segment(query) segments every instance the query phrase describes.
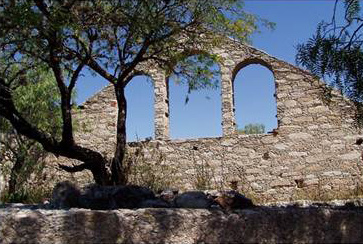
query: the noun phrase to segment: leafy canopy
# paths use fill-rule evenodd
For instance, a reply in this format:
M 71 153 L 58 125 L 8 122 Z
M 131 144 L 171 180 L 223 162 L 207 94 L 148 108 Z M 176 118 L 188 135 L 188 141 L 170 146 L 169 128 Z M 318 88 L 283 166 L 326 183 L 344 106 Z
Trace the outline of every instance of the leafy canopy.
M 331 85 L 339 89 L 356 103 L 360 112 L 363 100 L 363 51 L 362 47 L 363 43 L 363 12 L 360 0 L 347 0 L 341 1 L 335 0 L 333 16 L 330 22 L 321 21 L 318 26 L 316 32 L 306 43 L 298 45 L 296 59 L 298 63 L 310 70 L 319 77 L 327 78 Z M 362 112 L 358 116 L 362 117 Z
M 255 123 L 251 123 L 246 125 L 245 125 L 244 129 L 240 129 L 237 131 L 241 134 L 264 134 L 265 132 L 265 125 L 263 124 Z
M 73 167 L 63 166 L 62 168 L 71 172 L 81 171 L 85 169 L 91 170 L 96 182 L 100 184 L 124 184 L 123 163 L 126 142 L 126 125 L 127 103 L 124 94 L 124 89 L 134 76 L 143 73 L 143 67 L 151 67 L 158 66 L 167 71 L 167 76 L 176 75 L 189 86 L 189 91 L 214 86 L 214 82 L 208 81 L 215 73 L 208 70 L 215 61 L 219 61 L 217 56 L 202 54 L 195 58 L 189 57 L 196 54 L 195 50 L 201 49 L 206 53 L 219 44 L 226 38 L 233 38 L 243 42 L 248 41 L 248 37 L 255 32 L 260 23 L 272 28 L 272 24 L 244 11 L 242 0 L 136 0 L 120 1 L 86 0 L 82 1 L 66 0 L 36 0 L 32 1 L 18 0 L 0 0 L 0 57 L 5 61 L 3 71 L 0 75 L 0 115 L 9 120 L 18 132 L 41 143 L 46 150 L 55 154 L 79 160 L 83 163 Z M 117 115 L 117 132 L 115 153 L 111 163 L 111 173 L 105 166 L 111 161 L 97 151 L 78 145 L 73 136 L 72 109 L 72 97 L 74 88 L 79 77 L 87 67 L 94 74 L 105 79 L 114 86 L 118 106 Z M 18 111 L 12 88 L 17 79 L 33 69 L 44 66 L 52 72 L 60 98 L 60 106 L 62 121 L 62 132 L 60 138 L 43 131 L 40 125 L 31 122 Z M 7 72 L 15 67 L 19 70 L 15 73 Z
M 12 93 L 15 106 L 22 116 L 35 126 L 42 129 L 45 132 L 53 136 L 60 137 L 61 127 L 60 97 L 52 74 L 44 69 L 40 69 L 38 70 L 32 70 L 27 72 L 26 76 L 20 76 L 17 80 L 12 82 L 12 87 L 13 91 Z M 2 117 L 0 119 L 1 123 L 0 130 L 4 133 L 17 134 L 16 130 Z
M 51 66 L 53 61 L 60 61 L 60 69 L 66 72 L 65 78 L 68 84 L 72 83 L 73 76 L 82 63 L 112 83 L 122 82 L 126 84 L 131 71 L 135 71 L 136 64 L 150 60 L 168 69 L 170 74 L 183 75 L 185 79 L 191 81 L 191 90 L 199 87 L 195 85 L 196 81 L 204 82 L 205 69 L 191 70 L 176 68 L 177 62 L 183 62 L 190 54 L 185 47 L 192 46 L 196 43 L 203 44 L 207 49 L 220 41 L 221 36 L 234 38 L 243 41 L 249 41 L 248 37 L 257 30 L 259 22 L 268 27 L 273 27 L 272 23 L 245 12 L 243 8 L 243 2 L 235 0 L 163 0 L 131 0 L 127 1 L 37 1 L 36 7 L 32 1 L 4 1 L 0 14 L 0 20 L 4 25 L 0 33 L 3 38 L 3 50 L 8 54 L 8 58 L 26 58 L 33 64 L 37 62 L 45 63 Z M 198 62 L 204 62 L 208 64 L 209 60 L 206 58 L 195 62 L 187 61 L 187 65 L 181 65 L 189 68 Z M 203 43 L 204 33 L 215 39 Z M 214 59 L 215 62 L 217 57 L 208 57 Z
M 27 74 L 12 82 L 13 98 L 15 106 L 23 117 L 46 133 L 58 138 L 60 137 L 61 127 L 60 97 L 55 84 L 52 74 L 43 69 L 29 71 Z M 29 178 L 31 174 L 35 172 L 39 173 L 43 169 L 44 163 L 44 158 L 47 154 L 40 144 L 23 136 L 4 118 L 0 117 L 0 142 L 1 148 L 0 155 L 0 167 L 2 172 L 9 171 L 10 178 L 9 183 L 9 198 L 15 197 L 20 192 L 24 190 L 24 184 Z M 3 164 L 9 159 L 13 164 L 11 165 Z M 12 167 L 7 170 L 8 166 Z M 16 73 L 16 69 L 12 71 Z

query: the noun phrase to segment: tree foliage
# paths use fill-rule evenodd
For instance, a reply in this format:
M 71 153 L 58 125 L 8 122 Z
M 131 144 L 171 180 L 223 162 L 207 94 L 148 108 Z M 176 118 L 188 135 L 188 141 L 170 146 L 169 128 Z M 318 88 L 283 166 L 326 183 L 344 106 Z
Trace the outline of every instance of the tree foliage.
M 264 134 L 265 132 L 265 125 L 263 124 L 255 123 L 251 123 L 246 125 L 245 125 L 244 129 L 240 129 L 237 131 L 241 134 Z
M 244 11 L 242 1 L 232 0 L 145 0 L 113 1 L 90 0 L 81 1 L 67 0 L 36 0 L 32 1 L 12 0 L 1 0 L 0 9 L 0 41 L 1 55 L 6 61 L 6 67 L 21 66 L 19 74 L 39 65 L 45 65 L 53 73 L 60 97 L 62 124 L 61 138 L 57 138 L 44 132 L 21 115 L 14 104 L 14 99 L 11 89 L 12 78 L 7 76 L 6 71 L 0 78 L 0 115 L 8 120 L 19 133 L 39 142 L 46 150 L 54 154 L 80 160 L 80 164 L 73 167 L 63 165 L 59 167 L 70 172 L 75 172 L 87 169 L 93 173 L 96 183 L 103 184 L 124 184 L 126 179 L 123 168 L 126 140 L 126 127 L 127 105 L 124 90 L 133 77 L 144 72 L 139 68 L 144 64 L 153 64 L 167 70 L 167 75 L 174 75 L 184 78 L 190 90 L 208 87 L 214 84 L 205 78 L 211 75 L 206 70 L 209 66 L 209 59 L 218 60 L 218 56 L 202 55 L 200 59 L 187 59 L 193 53 L 190 47 L 204 46 L 205 52 L 217 45 L 226 37 L 248 42 L 249 35 L 256 31 L 259 23 L 270 27 L 272 24 Z M 72 92 L 79 77 L 86 69 L 107 80 L 114 88 L 118 107 L 116 148 L 112 159 L 105 158 L 101 153 L 77 144 L 74 139 L 71 102 Z M 196 69 L 193 64 L 205 63 Z M 110 172 L 107 166 L 111 161 Z
M 320 77 L 326 78 L 331 81 L 331 85 L 339 89 L 350 98 L 358 105 L 359 111 L 363 111 L 361 103 L 363 102 L 363 51 L 362 47 L 363 43 L 363 13 L 360 0 L 347 0 L 341 1 L 335 0 L 333 16 L 330 22 L 321 21 L 318 26 L 316 32 L 306 43 L 298 45 L 296 59 L 298 63 L 310 70 L 315 74 Z M 362 117 L 363 112 L 358 116 Z M 341 12 L 340 7 L 343 9 Z
M 27 73 L 26 77 L 21 77 L 12 83 L 13 97 L 15 106 L 21 115 L 34 125 L 58 139 L 61 131 L 60 98 L 52 74 L 43 69 L 38 69 Z M 1 136 L 0 140 L 1 150 L 1 159 L 0 163 L 4 164 L 8 160 L 12 162 L 10 172 L 8 193 L 9 197 L 23 191 L 23 183 L 29 178 L 31 174 L 43 168 L 44 159 L 47 154 L 42 148 L 40 144 L 33 140 L 31 140 L 22 135 L 4 118 L 0 118 L 0 130 Z M 27 82 L 23 83 L 25 78 Z

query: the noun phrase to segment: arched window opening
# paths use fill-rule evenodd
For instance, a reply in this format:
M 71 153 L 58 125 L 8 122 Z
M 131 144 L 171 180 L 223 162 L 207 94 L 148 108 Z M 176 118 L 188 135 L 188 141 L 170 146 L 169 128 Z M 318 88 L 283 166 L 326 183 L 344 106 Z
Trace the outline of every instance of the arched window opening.
M 278 126 L 276 117 L 277 113 L 277 108 L 275 95 L 275 86 L 274 77 L 271 71 L 267 68 L 258 64 L 250 64 L 239 71 L 234 80 L 234 93 L 235 115 L 238 133 L 247 134 L 265 134 L 273 131 Z
M 125 92 L 126 97 L 127 101 L 127 116 L 126 123 L 127 141 L 141 141 L 147 139 L 152 139 L 154 135 L 154 93 L 152 81 L 148 76 L 135 76 L 129 83 L 126 87 Z
M 175 139 L 184 139 L 210 137 L 218 137 L 222 135 L 221 117 L 220 70 L 219 65 L 215 63 L 212 59 L 208 60 L 208 65 L 206 66 L 200 62 L 201 60 L 199 54 L 190 56 L 186 60 L 186 64 L 191 66 L 191 70 L 182 70 L 187 67 L 182 67 L 178 70 L 186 73 L 186 75 L 179 77 L 173 76 L 169 78 L 169 92 L 170 126 L 170 138 Z M 202 79 L 196 80 L 189 76 L 196 72 L 204 72 L 207 66 L 211 68 L 203 75 Z M 188 79 L 193 83 L 188 83 Z

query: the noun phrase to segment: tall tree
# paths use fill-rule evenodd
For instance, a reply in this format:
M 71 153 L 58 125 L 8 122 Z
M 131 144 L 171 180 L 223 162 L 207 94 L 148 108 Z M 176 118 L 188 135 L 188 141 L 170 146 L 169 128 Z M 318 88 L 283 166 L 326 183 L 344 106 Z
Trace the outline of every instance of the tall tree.
M 318 26 L 316 32 L 305 44 L 301 44 L 297 46 L 297 53 L 296 58 L 297 62 L 311 71 L 318 76 L 330 80 L 331 85 L 339 89 L 356 103 L 359 112 L 357 118 L 359 122 L 363 122 L 363 109 L 362 107 L 363 97 L 363 13 L 360 0 L 335 0 L 332 18 L 330 22 L 322 21 Z
M 169 75 L 174 74 L 185 77 L 190 90 L 207 87 L 211 84 L 206 78 L 211 74 L 205 69 L 193 70 L 193 58 L 183 63 L 189 54 L 187 46 L 195 43 L 216 46 L 221 40 L 221 36 L 235 38 L 245 42 L 256 29 L 260 19 L 245 12 L 241 1 L 233 0 L 170 0 L 153 0 L 105 1 L 98 0 L 78 1 L 71 0 L 59 1 L 53 0 L 45 1 L 41 0 L 29 1 L 2 1 L 0 8 L 0 46 L 9 66 L 21 63 L 22 67 L 34 67 L 40 63 L 48 66 L 53 72 L 61 98 L 62 128 L 62 135 L 60 140 L 44 133 L 24 118 L 14 104 L 10 87 L 11 81 L 5 76 L 0 77 L 0 116 L 6 117 L 19 133 L 37 141 L 49 152 L 81 161 L 79 165 L 72 167 L 61 165 L 62 169 L 72 172 L 88 169 L 92 172 L 96 183 L 104 185 L 111 184 L 125 184 L 123 164 L 126 142 L 126 123 L 127 105 L 125 95 L 125 88 L 132 78 L 141 72 L 137 68 L 140 64 L 152 62 L 168 70 Z M 116 147 L 111 166 L 111 173 L 107 169 L 108 159 L 98 152 L 76 144 L 73 135 L 71 99 L 72 93 L 79 76 L 86 67 L 113 84 L 118 106 Z M 208 60 L 218 58 L 212 55 L 207 58 L 201 58 L 194 63 L 206 63 L 208 69 Z M 202 43 L 201 34 L 211 37 L 207 43 Z M 263 21 L 268 27 L 271 23 Z

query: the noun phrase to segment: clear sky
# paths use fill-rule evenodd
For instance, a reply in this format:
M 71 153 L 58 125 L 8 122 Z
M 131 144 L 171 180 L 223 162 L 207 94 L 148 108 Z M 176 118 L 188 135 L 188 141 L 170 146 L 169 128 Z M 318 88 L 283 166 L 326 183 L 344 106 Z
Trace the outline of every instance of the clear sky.
M 245 2 L 245 10 L 276 23 L 276 29 L 272 31 L 261 29 L 261 33 L 253 35 L 252 40 L 253 46 L 266 52 L 271 55 L 295 65 L 296 45 L 306 41 L 315 32 L 317 24 L 322 20 L 330 20 L 335 2 L 331 0 L 320 1 L 312 0 L 298 1 L 250 0 Z M 201 137 L 217 137 L 222 135 L 221 118 L 221 102 L 220 89 L 195 92 L 191 94 L 189 102 L 185 105 L 186 87 L 176 85 L 171 81 L 170 86 L 170 135 L 172 139 L 196 138 Z M 274 92 L 274 77 L 268 69 L 259 65 L 250 65 L 239 71 L 235 81 L 235 88 L 236 118 L 238 126 L 242 128 L 249 123 L 263 123 L 266 127 L 266 132 L 277 127 L 276 112 L 276 103 L 273 96 Z M 140 140 L 154 136 L 153 88 L 151 83 L 144 77 L 135 77 L 126 89 L 126 94 L 128 102 L 127 137 L 129 141 Z M 85 74 L 78 83 L 78 94 L 77 103 L 79 104 L 108 84 L 101 78 Z

